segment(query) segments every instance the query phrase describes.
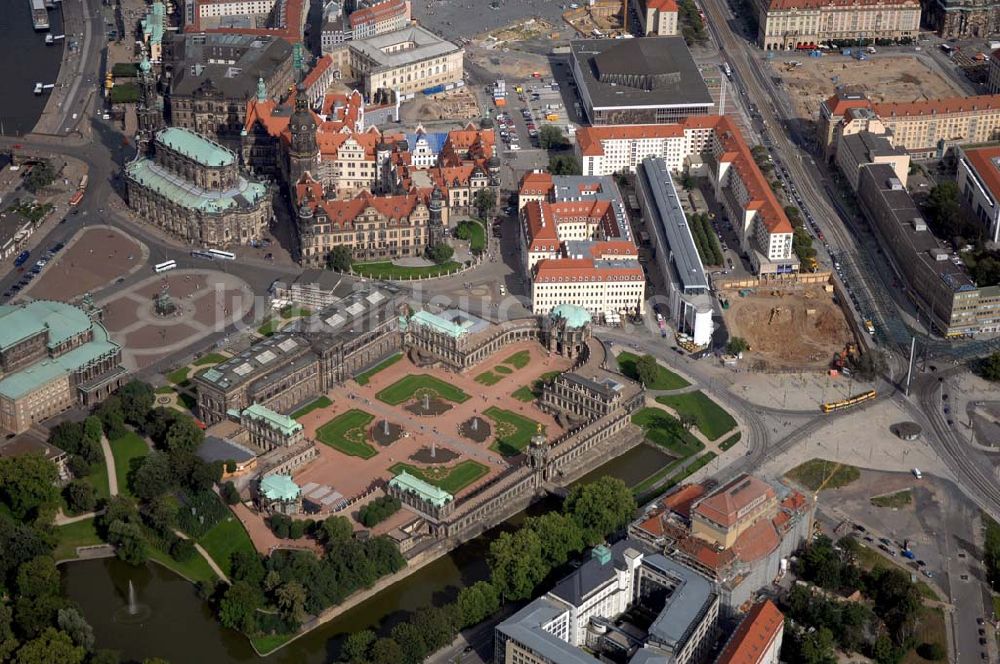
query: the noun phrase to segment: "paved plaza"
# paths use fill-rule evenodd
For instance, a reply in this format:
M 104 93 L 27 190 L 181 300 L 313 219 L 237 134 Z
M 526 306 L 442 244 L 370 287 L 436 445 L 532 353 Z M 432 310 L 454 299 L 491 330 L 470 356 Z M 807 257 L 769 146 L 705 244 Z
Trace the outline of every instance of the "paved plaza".
M 142 369 L 170 355 L 182 350 L 211 333 L 217 332 L 242 319 L 253 308 L 254 296 L 248 285 L 233 275 L 215 271 L 193 270 L 175 270 L 161 275 L 153 276 L 107 298 L 98 303 L 104 310 L 104 323 L 114 339 L 123 345 L 123 364 L 131 370 Z M 165 291 L 178 310 L 172 315 L 162 316 L 156 313 L 155 302 L 157 295 Z

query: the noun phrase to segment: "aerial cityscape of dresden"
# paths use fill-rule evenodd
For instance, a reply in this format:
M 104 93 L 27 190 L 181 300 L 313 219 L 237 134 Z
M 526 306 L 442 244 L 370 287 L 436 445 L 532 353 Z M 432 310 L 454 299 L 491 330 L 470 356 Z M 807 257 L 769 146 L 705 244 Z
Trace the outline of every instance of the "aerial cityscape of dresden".
M 1 0 L 0 5 L 0 464 L 0 664 L 1000 664 L 1000 0 Z

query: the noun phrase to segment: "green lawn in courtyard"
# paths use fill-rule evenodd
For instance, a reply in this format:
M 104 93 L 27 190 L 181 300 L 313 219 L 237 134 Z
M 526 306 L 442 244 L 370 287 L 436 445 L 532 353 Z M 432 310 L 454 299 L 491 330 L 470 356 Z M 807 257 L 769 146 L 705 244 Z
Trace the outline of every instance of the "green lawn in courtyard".
M 532 390 L 531 386 L 522 386 L 513 392 L 511 396 L 516 399 L 523 402 L 530 402 L 535 399 L 535 395 Z
M 701 391 L 696 391 L 674 395 L 666 395 L 657 397 L 656 401 L 675 410 L 681 416 L 687 415 L 691 417 L 700 431 L 710 440 L 715 440 L 738 425 L 732 416 Z
M 465 488 L 489 472 L 489 468 L 483 464 L 472 460 L 464 460 L 452 466 L 430 467 L 424 468 L 405 463 L 398 463 L 391 466 L 389 470 L 396 475 L 401 474 L 404 470 L 411 475 L 427 482 L 453 495 Z
M 471 220 L 466 220 L 459 223 L 456 228 L 456 237 L 458 237 L 461 229 L 465 229 L 469 236 L 470 247 L 470 251 L 474 253 L 480 253 L 485 250 L 486 244 L 486 234 L 484 226 L 477 221 Z
M 460 403 L 464 402 L 470 398 L 463 390 L 453 385 L 428 374 L 410 374 L 382 390 L 376 396 L 379 400 L 391 405 L 398 405 L 417 397 L 422 397 L 425 392 L 449 401 Z
M 346 454 L 367 459 L 374 456 L 378 453 L 367 441 L 367 428 L 374 418 L 372 414 L 356 409 L 352 409 L 332 419 L 317 429 L 316 436 L 318 440 Z
M 493 420 L 496 425 L 495 432 L 495 441 L 489 448 L 505 456 L 512 456 L 523 452 L 536 432 L 539 424 L 535 421 L 513 412 L 495 407 L 491 407 L 482 413 Z
M 407 280 L 441 276 L 455 272 L 462 268 L 462 264 L 455 261 L 450 261 L 440 265 L 436 265 L 416 267 L 400 266 L 387 262 L 355 263 L 352 267 L 352 271 L 359 276 L 376 279 L 395 280 Z
M 332 405 L 332 401 L 327 396 L 321 396 L 295 412 L 290 416 L 294 419 L 298 419 L 315 410 L 324 408 Z
M 90 473 L 84 480 L 93 486 L 99 500 L 110 498 L 110 492 L 107 465 L 105 462 L 99 462 L 92 465 L 90 469 Z
M 476 382 L 486 386 L 492 386 L 502 380 L 503 376 L 495 373 L 493 371 L 487 370 L 475 376 L 474 379 Z
M 504 360 L 504 364 L 510 365 L 517 369 L 521 369 L 527 366 L 531 360 L 530 352 L 527 350 L 522 350 L 513 354 Z
M 166 379 L 170 382 L 178 385 L 186 381 L 190 372 L 190 368 L 185 366 L 166 374 Z
M 54 533 L 56 537 L 56 547 L 52 555 L 56 561 L 76 558 L 76 548 L 80 546 L 87 546 L 98 545 L 103 543 L 97 533 L 94 523 L 94 517 L 54 528 Z
M 125 495 L 131 495 L 127 480 L 132 461 L 145 456 L 149 454 L 150 450 L 144 439 L 132 431 L 128 431 L 123 436 L 109 441 L 114 458 L 116 475 L 119 493 Z
M 227 576 L 231 574 L 231 555 L 237 551 L 243 551 L 253 554 L 255 550 L 248 534 L 239 520 L 234 516 L 230 516 L 221 521 L 197 541 L 203 547 Z
M 366 385 L 374 375 L 391 366 L 401 360 L 404 356 L 400 353 L 397 353 L 381 362 L 373 367 L 359 374 L 355 377 L 355 381 L 360 385 Z
M 689 386 L 691 384 L 675 373 L 658 364 L 657 375 L 655 379 L 650 385 L 646 385 L 646 389 L 659 390 L 671 390 L 678 389 Z M 617 359 L 622 374 L 634 380 L 638 380 L 638 373 L 636 369 L 636 363 L 640 356 L 626 351 L 618 354 Z
M 506 375 L 513 373 L 514 369 L 504 364 L 499 364 L 492 370 L 499 374 Z
M 696 438 L 683 428 L 678 420 L 668 413 L 661 409 L 653 407 L 646 407 L 635 412 L 632 417 L 632 422 L 644 429 L 647 440 L 665 449 L 673 456 L 680 458 L 685 458 L 704 449 L 704 445 Z
M 228 359 L 224 355 L 217 353 L 208 353 L 193 361 L 194 366 L 202 366 L 218 364 Z
M 519 401 L 528 402 L 541 397 L 543 386 L 561 373 L 560 371 L 550 371 L 543 374 L 528 386 L 523 386 L 510 395 Z

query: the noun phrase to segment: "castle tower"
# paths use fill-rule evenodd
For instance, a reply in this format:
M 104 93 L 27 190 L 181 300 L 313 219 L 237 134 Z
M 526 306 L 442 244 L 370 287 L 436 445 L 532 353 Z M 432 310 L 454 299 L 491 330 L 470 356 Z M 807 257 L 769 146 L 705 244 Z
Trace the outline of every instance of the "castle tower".
M 436 185 L 432 192 L 428 206 L 429 212 L 428 235 L 428 245 L 433 246 L 442 243 L 444 239 L 443 206 L 444 208 L 444 195 Z
M 317 149 L 316 133 L 317 129 L 314 117 L 308 107 L 304 85 L 300 82 L 297 87 L 295 103 L 295 109 L 290 118 L 289 125 L 291 136 L 291 144 L 289 149 L 288 182 L 298 182 L 303 174 L 315 170 Z
M 547 466 L 548 458 L 548 445 L 546 437 L 542 430 L 542 425 L 539 423 L 536 430 L 530 441 L 528 453 L 529 459 L 529 464 L 536 473 L 541 475 L 541 482 L 548 481 L 549 475 Z
M 501 162 L 499 158 L 494 155 L 487 160 L 487 167 L 490 186 L 499 187 L 501 183 L 501 175 L 500 171 L 501 167 Z
M 138 65 L 139 101 L 137 108 L 137 141 L 140 154 L 146 152 L 156 132 L 164 126 L 163 118 L 157 97 L 156 88 L 156 75 L 152 70 L 152 66 L 145 54 Z

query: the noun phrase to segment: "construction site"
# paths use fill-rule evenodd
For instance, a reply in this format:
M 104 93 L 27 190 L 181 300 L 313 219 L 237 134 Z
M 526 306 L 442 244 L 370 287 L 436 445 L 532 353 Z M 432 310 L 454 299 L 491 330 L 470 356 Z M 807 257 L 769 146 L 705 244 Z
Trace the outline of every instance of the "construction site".
M 474 93 L 467 88 L 463 87 L 430 96 L 419 95 L 412 100 L 402 105 L 400 111 L 401 122 L 411 125 L 420 122 L 428 122 L 442 120 L 453 120 L 456 128 L 462 127 L 471 118 L 478 118 L 482 113 L 479 107 Z
M 588 4 L 578 7 L 573 6 L 563 13 L 563 19 L 583 37 L 618 37 L 628 32 L 627 26 L 623 22 L 625 1 L 621 0 L 594 0 L 593 4 Z
M 761 371 L 809 370 L 826 371 L 835 363 L 834 358 L 854 346 L 855 339 L 841 309 L 835 302 L 827 287 L 821 284 L 789 284 L 772 287 L 746 288 L 721 291 L 724 318 L 730 337 L 741 337 L 749 343 L 750 350 L 743 355 L 746 366 Z
M 792 103 L 797 117 L 812 122 L 816 120 L 821 102 L 830 96 L 838 85 L 864 89 L 874 101 L 914 101 L 964 95 L 964 93 L 937 71 L 928 66 L 920 57 L 914 55 L 890 56 L 880 54 L 867 56 L 862 61 L 853 55 L 843 55 L 839 52 L 827 51 L 820 57 L 811 57 L 805 52 L 797 59 L 775 58 L 769 62 L 774 74 L 780 79 Z

